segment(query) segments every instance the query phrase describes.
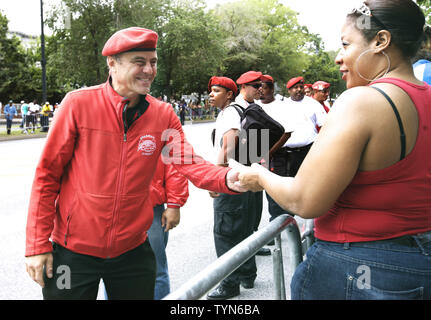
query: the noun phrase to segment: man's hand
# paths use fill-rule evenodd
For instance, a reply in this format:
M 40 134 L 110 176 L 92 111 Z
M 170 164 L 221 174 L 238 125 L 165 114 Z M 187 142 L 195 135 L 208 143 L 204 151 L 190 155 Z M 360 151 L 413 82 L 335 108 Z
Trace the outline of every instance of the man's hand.
M 161 222 L 162 227 L 165 227 L 165 232 L 169 231 L 169 230 L 174 228 L 179 224 L 180 220 L 180 208 L 166 208 L 162 215 Z
M 220 197 L 220 194 L 218 193 L 213 191 L 209 191 L 209 194 L 211 198 L 216 198 Z
M 232 159 L 229 160 L 229 165 L 232 169 L 228 171 L 226 178 L 227 187 L 231 190 L 237 192 L 241 193 L 244 192 L 249 191 L 248 189 L 243 187 L 239 180 L 239 175 L 242 171 L 247 169 L 247 167 L 239 163 Z
M 229 162 L 229 166 L 233 169 L 230 171 L 235 171 L 235 175 L 234 188 L 231 188 L 228 184 L 228 187 L 235 191 L 237 190 L 241 190 L 240 192 L 244 192 L 242 190 L 255 192 L 262 191 L 263 189 L 259 182 L 260 174 L 267 170 L 262 166 L 258 164 L 252 164 L 252 167 L 245 166 L 232 159 Z
M 26 257 L 26 270 L 30 276 L 33 281 L 37 282 L 42 288 L 46 285 L 43 280 L 43 274 L 44 269 L 48 278 L 53 278 L 53 257 L 51 252 L 43 254 Z

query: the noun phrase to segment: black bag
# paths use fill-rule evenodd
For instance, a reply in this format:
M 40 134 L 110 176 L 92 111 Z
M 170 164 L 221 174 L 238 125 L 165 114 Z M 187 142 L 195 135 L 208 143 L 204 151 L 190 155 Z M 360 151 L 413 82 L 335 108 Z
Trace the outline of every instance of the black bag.
M 284 127 L 265 112 L 259 104 L 252 103 L 245 109 L 237 104 L 230 105 L 235 108 L 241 117 L 241 129 L 239 135 L 239 141 L 235 156 L 235 160 L 243 164 L 249 165 L 252 163 L 258 162 L 263 158 L 268 155 L 269 150 L 276 144 L 285 132 Z

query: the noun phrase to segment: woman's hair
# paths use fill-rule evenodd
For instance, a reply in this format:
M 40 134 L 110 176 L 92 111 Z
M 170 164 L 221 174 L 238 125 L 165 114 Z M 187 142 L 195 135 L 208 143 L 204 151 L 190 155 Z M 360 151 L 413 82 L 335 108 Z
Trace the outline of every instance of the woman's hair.
M 411 58 L 415 56 L 421 45 L 424 35 L 425 17 L 419 6 L 411 0 L 368 0 L 363 3 L 369 7 L 372 16 L 363 24 L 356 23 L 357 28 L 362 32 L 365 38 L 370 42 L 380 30 L 386 30 L 390 32 L 392 37 L 392 42 L 401 52 L 407 58 Z M 356 22 L 359 18 L 363 18 L 365 15 L 357 10 L 346 16 Z

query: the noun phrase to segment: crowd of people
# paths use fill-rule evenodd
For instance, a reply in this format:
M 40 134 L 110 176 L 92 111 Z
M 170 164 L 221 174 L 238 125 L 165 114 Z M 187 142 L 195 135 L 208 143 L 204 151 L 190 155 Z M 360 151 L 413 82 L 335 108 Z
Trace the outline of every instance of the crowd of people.
M 416 77 L 412 65 L 427 30 L 423 13 L 413 0 L 368 0 L 348 14 L 341 34 L 342 48 L 336 59 L 348 89 L 331 105 L 327 103 L 330 84 L 321 80 L 309 85 L 301 75 L 287 81 L 288 99 L 275 95 L 273 76 L 257 71 L 246 71 L 237 80 L 215 75 L 208 81 L 209 104 L 217 110 L 213 143 L 215 158 L 208 161 L 197 155 L 187 141 L 183 131 L 185 104 L 178 105 L 178 116 L 172 106 L 149 95 L 151 85 L 157 73 L 157 33 L 151 30 L 133 27 L 118 31 L 106 42 L 102 52 L 109 69 L 108 81 L 100 85 L 68 93 L 55 117 L 37 167 L 31 194 L 26 231 L 26 268 L 31 278 L 41 286 L 44 299 L 96 299 L 100 278 L 104 281 L 107 299 L 161 299 L 170 291 L 166 254 L 167 232 L 180 223 L 180 209 L 188 199 L 187 179 L 200 188 L 206 189 L 213 199 L 214 217 L 213 237 L 217 256 L 221 256 L 258 229 L 261 219 L 264 190 L 268 201 L 271 220 L 284 213 L 314 220 L 316 241 L 307 252 L 307 259 L 296 268 L 291 287 L 291 298 L 296 299 L 431 299 L 431 160 L 429 127 L 431 123 L 429 108 L 431 87 Z M 284 133 L 268 151 L 268 162 L 239 164 L 235 161 L 245 109 L 259 106 L 283 127 Z M 225 300 L 240 295 L 240 287 L 252 290 L 257 274 L 255 256 L 251 258 L 206 295 L 209 300 Z M 72 273 L 69 288 L 59 288 L 57 267 L 67 265 Z M 359 27 L 364 18 L 369 20 L 368 28 Z
M 49 118 L 53 116 L 55 110 L 59 107 L 58 103 L 53 106 L 49 102 L 45 102 L 42 106 L 37 103 L 37 99 L 33 101 L 29 103 L 21 99 L 20 103 L 15 103 L 11 99 L 4 107 L 1 113 L 4 114 L 6 121 L 6 126 L 7 134 L 10 135 L 12 131 L 13 118 L 22 118 L 19 127 L 24 134 L 35 133 L 36 128 L 40 128 L 42 132 L 48 132 L 50 123 Z

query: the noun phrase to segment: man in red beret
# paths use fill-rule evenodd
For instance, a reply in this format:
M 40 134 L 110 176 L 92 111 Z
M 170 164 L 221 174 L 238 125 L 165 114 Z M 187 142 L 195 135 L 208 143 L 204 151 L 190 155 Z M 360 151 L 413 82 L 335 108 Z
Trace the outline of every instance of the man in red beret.
M 305 95 L 304 86 L 304 81 L 303 77 L 296 77 L 289 80 L 287 84 L 287 88 L 290 95 L 290 98 L 286 100 L 288 109 L 289 107 L 292 115 L 293 114 L 296 122 L 295 127 L 296 129 L 286 143 L 288 153 L 288 176 L 294 177 L 317 136 L 319 130 L 323 125 L 326 118 L 326 114 L 322 109 L 319 103 L 312 98 Z
M 275 98 L 274 91 L 274 79 L 270 76 L 267 75 L 262 77 L 262 88 L 260 94 L 260 104 L 265 112 L 270 116 L 277 121 L 284 127 L 285 133 L 279 141 L 270 151 L 270 156 L 269 169 L 274 173 L 281 176 L 288 176 L 287 171 L 288 153 L 285 145 L 294 130 L 295 121 L 293 116 L 285 101 L 282 101 Z M 268 202 L 268 210 L 270 214 L 270 221 L 283 214 L 290 214 L 282 208 L 266 193 L 266 195 Z
M 312 87 L 314 94 L 313 93 L 313 98 L 320 103 L 323 107 L 327 114 L 330 110 L 330 106 L 326 103 L 325 102 L 327 99 L 329 95 L 330 84 L 326 82 L 322 81 L 318 81 L 314 83 Z
M 56 116 L 37 167 L 30 200 L 26 233 L 26 268 L 31 278 L 42 286 L 44 299 L 96 299 L 100 281 L 103 277 L 108 299 L 153 299 L 156 268 L 154 254 L 147 240 L 147 232 L 153 221 L 153 204 L 149 195 L 151 181 L 161 153 L 165 163 L 171 163 L 177 171 L 189 179 L 198 187 L 226 194 L 236 194 L 231 190 L 242 191 L 233 184 L 237 179 L 237 172 L 211 164 L 195 154 L 186 140 L 180 123 L 171 105 L 158 100 L 149 94 L 151 86 L 157 72 L 157 34 L 153 31 L 141 28 L 129 28 L 116 32 L 106 43 L 102 53 L 106 56 L 109 69 L 109 78 L 104 84 L 71 92 L 66 95 Z
M 239 77 L 236 82 L 240 87 L 240 92 L 235 101 L 235 102 L 240 105 L 245 109 L 251 104 L 256 102 L 254 101 L 259 99 L 260 95 L 259 91 L 262 86 L 262 80 L 261 82 L 262 73 L 254 71 L 248 71 Z

